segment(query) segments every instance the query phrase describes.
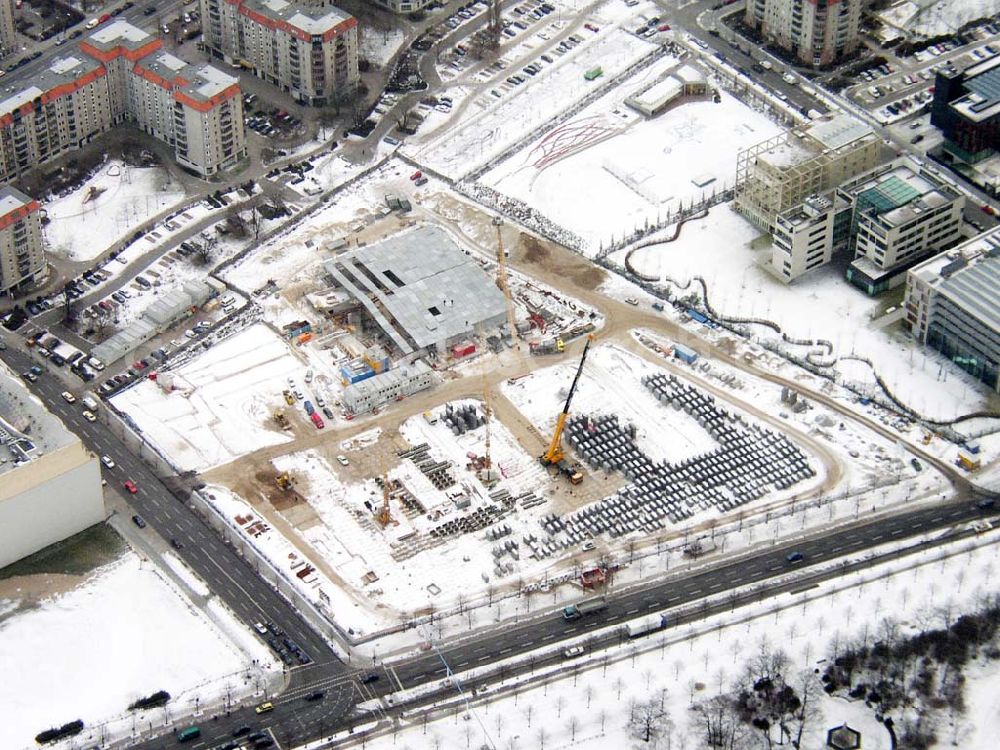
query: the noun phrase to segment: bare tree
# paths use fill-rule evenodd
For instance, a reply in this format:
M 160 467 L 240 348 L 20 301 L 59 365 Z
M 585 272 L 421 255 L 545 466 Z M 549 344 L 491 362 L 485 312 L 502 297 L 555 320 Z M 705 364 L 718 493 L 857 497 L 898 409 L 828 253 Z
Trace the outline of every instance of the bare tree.
M 539 727 L 537 734 L 539 745 L 540 750 L 544 750 L 545 746 L 545 742 L 548 736 L 546 731 L 544 727 Z
M 658 700 L 651 699 L 643 702 L 633 702 L 630 706 L 630 714 L 628 722 L 628 728 L 631 736 L 646 743 L 656 743 L 672 726 L 666 711 L 661 706 Z
M 557 714 L 557 718 L 561 718 L 561 714 L 566 704 L 566 700 L 564 696 L 560 695 L 556 701 Z
M 735 704 L 728 696 L 716 696 L 696 705 L 696 712 L 704 733 L 703 737 L 706 745 L 714 750 L 737 750 L 742 747 L 748 731 L 738 715 Z
M 567 728 L 569 729 L 571 736 L 571 741 L 575 742 L 575 736 L 580 722 L 576 715 L 572 715 L 569 719 L 567 723 Z

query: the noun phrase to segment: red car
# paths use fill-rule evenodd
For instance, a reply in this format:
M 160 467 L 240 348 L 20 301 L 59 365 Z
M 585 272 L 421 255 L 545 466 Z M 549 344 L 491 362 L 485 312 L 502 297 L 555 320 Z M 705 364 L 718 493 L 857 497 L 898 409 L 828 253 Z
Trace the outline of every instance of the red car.
M 132 494 L 137 494 L 137 486 L 133 481 L 129 479 L 124 482 L 124 486 L 127 491 Z
M 410 177 L 411 180 L 414 181 L 422 177 L 422 172 L 418 170 L 418 171 L 414 172 Z
M 586 23 L 583 27 L 595 33 L 599 33 L 599 28 L 592 24 L 588 23 Z

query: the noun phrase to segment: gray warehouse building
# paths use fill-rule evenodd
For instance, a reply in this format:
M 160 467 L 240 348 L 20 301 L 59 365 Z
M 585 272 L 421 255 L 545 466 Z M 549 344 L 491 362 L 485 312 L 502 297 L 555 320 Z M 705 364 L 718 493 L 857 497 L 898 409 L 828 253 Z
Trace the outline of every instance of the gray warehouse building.
M 908 271 L 905 301 L 906 320 L 913 336 L 921 342 L 941 352 L 956 364 L 994 389 L 1000 392 L 1000 227 L 921 263 Z
M 440 351 L 477 333 L 500 327 L 506 322 L 505 299 L 493 281 L 473 259 L 456 245 L 442 229 L 435 227 L 422 227 L 340 255 L 323 263 L 337 286 L 347 291 L 363 310 L 365 325 L 375 327 L 404 356 L 421 352 Z

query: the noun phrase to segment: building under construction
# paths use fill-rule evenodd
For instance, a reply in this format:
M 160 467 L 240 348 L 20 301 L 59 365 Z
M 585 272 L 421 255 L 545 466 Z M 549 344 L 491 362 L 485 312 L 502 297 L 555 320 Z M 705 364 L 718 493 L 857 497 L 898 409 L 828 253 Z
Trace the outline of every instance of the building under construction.
M 875 168 L 879 163 L 879 138 L 869 126 L 846 115 L 839 115 L 829 119 L 821 120 L 803 128 L 796 128 L 740 151 L 737 157 L 735 208 L 762 230 L 771 232 L 777 214 L 799 204 L 807 197 L 833 189 L 849 179 Z
M 452 345 L 477 334 L 486 333 L 503 325 L 507 319 L 505 298 L 494 282 L 472 258 L 458 247 L 443 230 L 435 227 L 422 227 L 337 256 L 324 264 L 336 287 L 345 291 L 357 304 L 356 314 L 363 329 L 380 336 L 384 343 L 405 356 L 428 352 L 443 352 Z

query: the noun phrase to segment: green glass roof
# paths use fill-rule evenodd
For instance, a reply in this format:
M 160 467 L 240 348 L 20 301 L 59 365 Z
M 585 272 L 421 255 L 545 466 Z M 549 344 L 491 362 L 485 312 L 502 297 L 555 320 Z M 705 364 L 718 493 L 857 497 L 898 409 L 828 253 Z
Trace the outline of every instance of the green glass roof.
M 898 177 L 894 175 L 889 177 L 874 187 L 860 193 L 858 197 L 859 201 L 871 206 L 879 213 L 891 210 L 907 204 L 922 194 Z

